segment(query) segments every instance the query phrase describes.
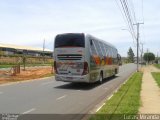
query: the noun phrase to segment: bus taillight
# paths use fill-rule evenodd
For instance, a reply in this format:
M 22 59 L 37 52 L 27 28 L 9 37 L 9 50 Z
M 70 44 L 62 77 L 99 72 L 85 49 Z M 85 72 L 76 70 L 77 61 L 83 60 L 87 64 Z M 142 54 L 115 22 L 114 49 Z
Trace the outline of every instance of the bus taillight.
M 58 73 L 57 70 L 56 61 L 54 61 L 54 70 L 56 74 Z
M 89 73 L 88 63 L 86 62 L 84 62 L 84 67 L 82 75 L 85 75 Z

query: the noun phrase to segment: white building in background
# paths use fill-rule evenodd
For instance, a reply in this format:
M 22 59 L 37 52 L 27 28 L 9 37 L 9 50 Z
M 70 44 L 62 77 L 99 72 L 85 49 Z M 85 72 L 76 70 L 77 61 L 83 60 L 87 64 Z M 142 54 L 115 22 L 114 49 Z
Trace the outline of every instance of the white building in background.
M 0 54 L 3 55 L 1 54 L 6 55 L 16 55 L 14 54 L 24 55 L 22 54 L 33 56 L 43 56 L 43 55 L 51 57 L 53 56 L 53 51 L 52 51 L 48 49 L 45 49 L 43 52 L 43 48 L 38 48 L 26 46 L 22 46 L 9 44 L 4 44 L 0 43 Z

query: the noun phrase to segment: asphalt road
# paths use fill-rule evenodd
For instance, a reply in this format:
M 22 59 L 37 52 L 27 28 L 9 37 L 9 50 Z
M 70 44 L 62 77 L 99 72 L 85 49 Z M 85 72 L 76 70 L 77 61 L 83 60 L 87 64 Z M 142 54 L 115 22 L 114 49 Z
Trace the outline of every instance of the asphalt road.
M 57 118 L 58 119 L 67 119 L 67 117 L 70 119 L 81 119 L 84 115 L 85 114 L 94 109 L 96 105 L 98 105 L 104 98 L 108 97 L 136 70 L 136 65 L 134 64 L 127 64 L 120 67 L 120 70 L 119 75 L 118 73 L 116 77 L 106 79 L 102 85 L 96 84 L 98 83 L 90 84 L 78 83 L 58 82 L 54 80 L 54 77 L 41 80 L 28 81 L 26 82 L 10 84 L 11 85 L 1 85 L 0 88 L 0 113 L 7 113 L 24 114 L 20 117 L 27 116 L 26 114 L 38 114 L 40 118 L 45 120 L 44 117 L 52 118 L 53 113 Z M 32 115 L 32 117 L 35 120 L 36 115 Z M 23 120 L 25 120 L 24 117 Z M 61 118 L 58 117 L 63 117 Z

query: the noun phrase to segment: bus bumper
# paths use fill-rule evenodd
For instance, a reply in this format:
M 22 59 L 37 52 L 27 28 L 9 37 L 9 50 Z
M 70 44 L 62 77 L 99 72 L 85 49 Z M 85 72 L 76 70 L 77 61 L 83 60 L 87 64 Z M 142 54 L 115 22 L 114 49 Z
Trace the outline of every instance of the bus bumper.
M 71 76 L 57 75 L 56 73 L 55 78 L 55 80 L 58 81 L 71 82 L 84 82 L 89 83 L 89 74 L 81 76 Z

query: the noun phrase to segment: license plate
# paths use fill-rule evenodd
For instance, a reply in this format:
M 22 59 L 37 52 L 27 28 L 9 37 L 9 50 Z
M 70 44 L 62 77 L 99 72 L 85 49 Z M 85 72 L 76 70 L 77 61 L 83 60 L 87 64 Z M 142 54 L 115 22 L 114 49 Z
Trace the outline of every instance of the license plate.
M 71 77 L 65 77 L 68 79 L 74 79 Z

